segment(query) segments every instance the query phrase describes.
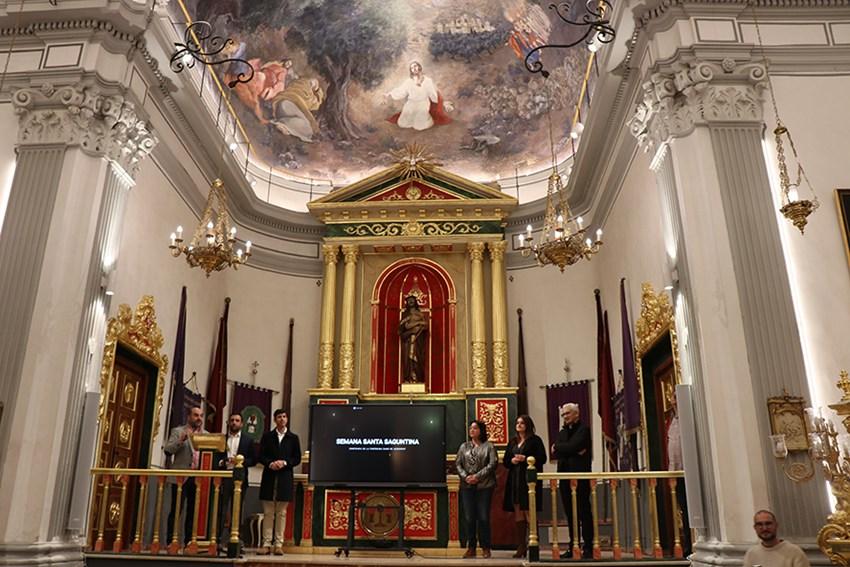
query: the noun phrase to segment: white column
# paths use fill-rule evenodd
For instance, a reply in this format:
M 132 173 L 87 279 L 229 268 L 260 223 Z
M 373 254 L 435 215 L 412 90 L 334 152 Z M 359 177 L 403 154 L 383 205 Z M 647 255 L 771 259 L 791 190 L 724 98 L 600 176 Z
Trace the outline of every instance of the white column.
M 766 441 L 770 426 L 765 400 L 784 391 L 805 396 L 808 391 L 800 341 L 761 142 L 763 69 L 759 64 L 699 61 L 683 54 L 677 61 L 657 66 L 645 81 L 645 93 L 631 126 L 645 150 L 653 152 L 656 170 L 675 185 L 675 199 L 666 199 L 667 207 L 678 206 L 668 214 L 679 221 L 687 263 L 679 265 L 680 285 L 684 279 L 696 332 L 686 331 L 689 347 L 699 351 L 689 361 L 700 366 L 691 374 L 704 407 L 697 408 L 697 418 L 707 421 L 708 430 L 698 430 L 699 445 L 707 447 L 713 459 L 703 463 L 702 479 L 714 482 L 707 496 L 717 498 L 705 508 L 717 516 L 710 521 L 707 537 L 726 542 L 752 541 L 752 513 L 759 508 L 771 508 L 780 516 L 784 534 L 812 538 L 828 513 L 825 491 L 819 483 L 790 486 Z M 711 554 L 739 555 L 744 549 L 698 544 L 695 562 L 707 562 Z M 736 455 L 732 460 L 720 455 Z
M 116 91 L 110 94 L 93 85 L 19 90 L 12 97 L 19 118 L 18 159 L 4 229 L 0 237 L 0 293 L 4 299 L 0 308 L 0 317 L 6 326 L 0 341 L 0 396 L 5 408 L 0 430 L 0 454 L 4 454 L 0 477 L 0 541 L 28 544 L 64 539 L 76 458 L 86 377 L 102 336 L 94 332 L 105 315 L 100 275 L 117 257 L 117 238 L 124 193 L 141 160 L 152 150 L 156 139 L 136 114 L 134 104 Z

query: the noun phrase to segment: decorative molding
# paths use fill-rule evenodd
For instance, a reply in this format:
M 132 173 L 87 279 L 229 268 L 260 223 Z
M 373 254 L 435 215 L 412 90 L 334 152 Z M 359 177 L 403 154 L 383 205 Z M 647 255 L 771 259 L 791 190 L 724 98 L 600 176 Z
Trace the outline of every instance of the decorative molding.
M 319 351 L 318 388 L 323 389 L 332 389 L 333 373 L 334 342 L 324 342 L 320 344 Z
M 484 253 L 485 246 L 485 242 L 472 242 L 467 245 L 467 250 L 468 250 L 471 261 L 476 262 L 482 262 Z
M 485 388 L 487 385 L 486 345 L 484 341 L 472 341 L 471 346 L 472 376 L 472 388 Z
M 764 67 L 761 63 L 746 62 L 740 63 L 728 57 L 718 62 L 704 61 L 684 54 L 671 63 L 655 66 L 659 69 L 649 74 L 648 80 L 643 83 L 636 110 L 628 123 L 628 127 L 645 151 L 653 152 L 657 158 L 664 146 L 675 138 L 687 136 L 698 125 L 714 123 L 760 123 L 762 119 L 762 93 L 766 86 L 766 75 Z
M 492 346 L 493 352 L 493 374 L 495 387 L 505 387 L 509 385 L 508 352 L 507 341 L 494 341 Z
M 345 264 L 356 264 L 359 254 L 359 246 L 352 244 L 345 244 L 341 246 Z
M 500 240 L 498 241 L 492 241 L 487 244 L 490 251 L 491 259 L 494 261 L 503 261 L 507 243 L 507 240 Z
M 355 361 L 354 344 L 349 342 L 340 343 L 339 354 L 339 382 L 340 388 L 349 389 L 353 387 Z
M 96 85 L 82 83 L 58 88 L 49 83 L 43 83 L 40 88 L 25 88 L 15 91 L 12 96 L 12 103 L 19 118 L 18 145 L 41 145 L 62 144 L 78 146 L 86 153 L 98 157 L 104 157 L 114 162 L 133 178 L 137 174 L 141 161 L 150 154 L 158 141 L 148 124 L 137 114 L 135 104 L 121 93 L 110 94 Z

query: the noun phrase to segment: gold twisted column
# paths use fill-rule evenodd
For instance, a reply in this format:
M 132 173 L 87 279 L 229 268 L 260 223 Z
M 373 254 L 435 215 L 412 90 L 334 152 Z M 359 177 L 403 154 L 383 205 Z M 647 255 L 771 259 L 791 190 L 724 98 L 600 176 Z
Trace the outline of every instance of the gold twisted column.
M 507 306 L 505 284 L 505 272 L 504 257 L 507 241 L 501 240 L 488 243 L 491 261 L 492 297 L 492 327 L 493 379 L 495 387 L 509 387 L 508 349 L 507 344 L 508 325 L 507 320 Z
M 135 538 L 131 546 L 131 551 L 135 553 L 141 552 L 143 548 L 144 527 L 145 519 L 147 487 L 149 478 L 145 476 L 139 476 L 140 491 L 138 499 L 138 505 L 136 521 L 136 529 Z
M 339 360 L 339 387 L 345 389 L 353 389 L 354 373 L 355 300 L 356 265 L 358 256 L 358 245 L 342 245 L 342 250 L 344 257 L 344 271 Z
M 166 479 L 164 476 L 157 476 L 157 493 L 153 525 L 153 533 L 150 551 L 153 554 L 158 554 L 161 548 L 160 535 L 160 528 L 162 513 L 164 490 Z
M 322 304 L 318 369 L 318 387 L 324 389 L 332 389 L 333 383 L 334 333 L 335 292 L 336 282 L 336 266 L 338 250 L 338 245 L 325 244 L 322 246 L 324 265 L 324 270 Z
M 611 493 L 610 499 L 612 504 L 611 508 L 612 514 L 612 544 L 613 560 L 620 560 L 622 557 L 622 550 L 619 538 L 619 518 L 617 493 L 618 483 L 617 479 L 611 479 L 610 483 Z
M 557 512 L 558 506 L 557 502 L 558 496 L 559 481 L 556 479 L 549 480 L 550 486 L 551 521 L 551 535 L 552 557 L 553 560 L 560 560 L 560 549 L 558 535 L 558 516 Z
M 485 244 L 481 242 L 473 242 L 468 244 L 468 250 L 471 263 L 471 350 L 472 372 L 472 387 L 477 389 L 487 387 L 487 380 L 486 340 L 485 325 L 485 315 L 483 281 L 483 257 Z

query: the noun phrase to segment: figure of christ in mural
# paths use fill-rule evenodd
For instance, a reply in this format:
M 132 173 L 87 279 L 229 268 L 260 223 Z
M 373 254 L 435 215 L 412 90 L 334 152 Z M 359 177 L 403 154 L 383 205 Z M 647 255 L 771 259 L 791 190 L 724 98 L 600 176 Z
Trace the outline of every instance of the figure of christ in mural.
M 401 100 L 405 101 L 400 113 L 389 116 L 388 121 L 396 124 L 402 128 L 412 128 L 416 130 L 424 130 L 436 125 L 443 125 L 451 123 L 452 119 L 446 114 L 454 109 L 450 103 L 444 102 L 433 80 L 425 75 L 421 64 L 417 61 L 413 61 L 409 67 L 409 78 L 401 85 L 384 95 L 386 99 Z
M 428 323 L 427 315 L 420 310 L 417 298 L 411 295 L 405 298 L 405 307 L 398 328 L 401 344 L 402 382 L 415 383 L 424 381 L 425 372 L 426 346 Z

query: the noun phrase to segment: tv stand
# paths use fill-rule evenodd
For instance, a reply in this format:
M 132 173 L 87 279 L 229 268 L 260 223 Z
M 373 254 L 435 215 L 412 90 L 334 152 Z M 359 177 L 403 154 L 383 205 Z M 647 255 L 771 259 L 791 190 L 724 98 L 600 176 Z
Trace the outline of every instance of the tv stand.
M 404 501 L 405 489 L 400 487 L 399 492 L 398 506 L 392 507 L 398 510 L 398 535 L 395 546 L 389 547 L 379 547 L 355 546 L 355 522 L 357 511 L 361 510 L 376 509 L 384 509 L 388 507 L 384 505 L 377 506 L 364 503 L 357 502 L 357 489 L 352 488 L 350 491 L 350 500 L 348 514 L 348 524 L 347 537 L 345 545 L 337 549 L 334 554 L 337 557 L 343 554 L 347 558 L 352 550 L 366 550 L 373 551 L 377 549 L 384 549 L 394 551 L 403 551 L 407 558 L 412 558 L 414 554 L 413 549 L 405 543 L 404 536 L 404 529 L 405 507 Z

